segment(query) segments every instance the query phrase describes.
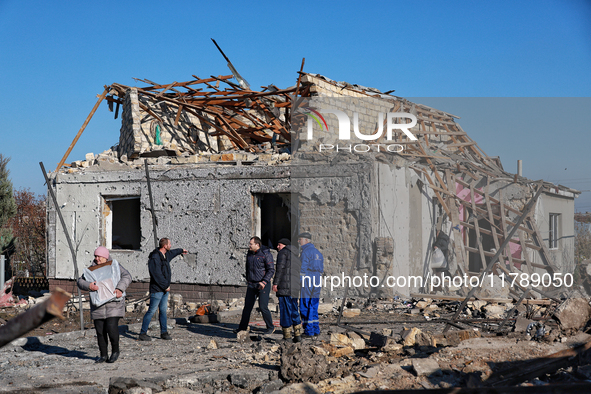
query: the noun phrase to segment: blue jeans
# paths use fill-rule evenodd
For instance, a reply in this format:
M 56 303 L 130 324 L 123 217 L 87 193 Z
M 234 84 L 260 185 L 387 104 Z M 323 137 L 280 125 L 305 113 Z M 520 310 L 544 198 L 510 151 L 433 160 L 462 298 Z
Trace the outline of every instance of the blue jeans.
M 157 292 L 150 294 L 150 303 L 149 308 L 145 315 L 143 319 L 142 326 L 140 334 L 146 334 L 148 330 L 151 320 L 157 308 L 159 309 L 159 321 L 160 325 L 161 333 L 167 332 L 167 312 L 168 300 L 169 292 Z

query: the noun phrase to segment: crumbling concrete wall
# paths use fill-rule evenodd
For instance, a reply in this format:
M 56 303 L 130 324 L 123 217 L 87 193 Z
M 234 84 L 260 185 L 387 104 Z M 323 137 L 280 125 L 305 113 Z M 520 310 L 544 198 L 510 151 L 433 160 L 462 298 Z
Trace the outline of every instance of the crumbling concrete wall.
M 353 266 L 354 272 L 368 271 L 372 264 L 371 216 L 370 207 L 371 163 L 367 162 L 335 163 L 326 162 L 326 157 L 318 156 L 318 161 L 297 159 L 293 166 L 292 175 L 293 192 L 299 200 L 299 231 L 309 231 L 312 235 L 314 244 L 323 255 L 325 260 L 325 276 L 335 276 L 350 275 Z M 335 297 L 344 295 L 344 285 L 333 289 L 329 287 L 323 288 L 323 297 Z M 351 294 L 358 294 L 355 290 L 351 289 Z M 309 160 L 314 156 L 308 156 Z
M 329 160 L 335 156 L 317 155 L 316 162 L 311 161 L 314 155 L 303 155 L 292 167 L 292 179 L 293 193 L 299 196 L 300 231 L 310 231 L 314 245 L 323 253 L 325 260 L 325 275 L 329 277 L 377 277 L 380 281 L 371 283 L 365 278 L 362 285 L 349 286 L 348 295 L 363 296 L 375 295 L 380 296 L 406 295 L 420 289 L 420 282 L 409 282 L 409 276 L 424 277 L 429 269 L 429 250 L 434 240 L 433 233 L 434 223 L 431 191 L 422 183 L 417 175 L 407 167 L 381 163 L 370 157 L 344 155 L 334 163 Z M 329 281 L 322 293 L 323 297 L 339 297 L 343 295 L 345 286 L 343 282 L 334 280 L 339 286 L 332 288 Z M 402 282 L 385 282 L 390 278 L 404 277 Z
M 549 246 L 550 218 L 550 214 L 558 214 L 558 248 L 548 248 L 552 262 L 561 273 L 574 273 L 575 268 L 574 243 L 575 239 L 574 228 L 574 202 L 571 198 L 552 193 L 542 193 L 536 208 L 534 217 L 538 228 L 542 234 L 545 243 Z M 540 257 L 536 256 L 536 262 L 542 264 Z
M 177 258 L 173 264 L 173 282 L 184 283 L 239 285 L 243 283 L 244 257 L 249 239 L 253 233 L 253 193 L 289 193 L 288 168 L 281 166 L 271 167 L 253 166 L 249 167 L 223 166 L 167 166 L 151 168 L 152 188 L 158 225 L 158 237 L 170 237 L 174 247 L 183 247 L 189 251 L 189 255 Z M 141 246 L 139 250 L 112 250 L 110 254 L 129 270 L 134 280 L 144 280 L 148 278 L 147 257 L 154 247 L 149 198 L 144 170 L 140 168 L 135 170 L 90 172 L 69 174 L 59 174 L 55 180 L 56 193 L 64 218 L 77 249 L 78 268 L 80 272 L 91 263 L 94 249 L 100 244 L 103 228 L 103 198 L 111 196 L 139 196 L 141 208 Z M 70 252 L 59 221 L 50 220 L 48 231 L 55 244 L 51 248 L 48 262 L 50 275 L 56 278 L 73 278 L 73 266 Z M 54 207 L 49 206 L 49 218 L 55 217 Z
M 426 278 L 429 271 L 430 255 L 430 249 L 434 241 L 434 236 L 433 232 L 436 219 L 433 215 L 433 202 L 430 190 L 412 170 L 405 166 L 399 167 L 393 164 L 387 164 L 376 162 L 374 169 L 375 178 L 373 180 L 374 190 L 372 194 L 373 209 L 372 218 L 372 233 L 376 244 L 375 263 L 375 274 L 384 281 L 390 276 L 394 278 L 405 278 L 395 282 L 397 286 L 389 287 L 387 282 L 385 288 L 375 289 L 378 294 L 396 294 L 407 295 L 411 292 L 418 292 L 421 286 L 419 282 L 407 280 L 411 277 L 417 277 Z M 386 243 L 392 243 L 392 252 L 380 251 L 379 243 L 384 237 Z

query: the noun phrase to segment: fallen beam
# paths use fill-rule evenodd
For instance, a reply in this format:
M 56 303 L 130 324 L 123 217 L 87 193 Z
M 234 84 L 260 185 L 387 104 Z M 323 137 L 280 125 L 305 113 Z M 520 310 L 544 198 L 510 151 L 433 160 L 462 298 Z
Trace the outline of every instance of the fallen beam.
M 4 326 L 0 327 L 0 348 L 11 342 L 44 323 L 56 317 L 63 319 L 62 310 L 72 295 L 57 287 L 48 300 L 9 320 Z
M 591 347 L 591 341 L 575 347 L 567 349 L 551 354 L 547 356 L 527 361 L 518 365 L 514 365 L 508 370 L 495 373 L 483 383 L 487 386 L 510 385 L 516 385 L 528 380 L 558 371 L 559 369 L 578 364 L 582 355 L 588 352 Z

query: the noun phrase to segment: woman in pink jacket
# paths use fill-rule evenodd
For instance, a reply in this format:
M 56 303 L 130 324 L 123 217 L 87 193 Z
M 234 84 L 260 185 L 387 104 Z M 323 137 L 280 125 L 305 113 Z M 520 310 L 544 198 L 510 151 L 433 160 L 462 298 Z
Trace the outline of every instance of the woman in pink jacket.
M 78 280 L 77 284 L 80 289 L 96 293 L 91 295 L 91 317 L 94 322 L 100 353 L 97 363 L 107 362 L 112 363 L 118 359 L 120 352 L 118 322 L 125 314 L 125 291 L 132 280 L 131 274 L 115 260 L 109 260 L 110 255 L 107 248 L 100 246 L 95 250 L 93 263 Z M 104 281 L 92 281 L 86 280 L 99 270 L 107 270 L 108 279 Z M 108 343 L 106 339 L 110 340 L 112 350 L 111 355 L 108 359 Z M 104 298 L 111 294 L 111 299 L 105 303 Z

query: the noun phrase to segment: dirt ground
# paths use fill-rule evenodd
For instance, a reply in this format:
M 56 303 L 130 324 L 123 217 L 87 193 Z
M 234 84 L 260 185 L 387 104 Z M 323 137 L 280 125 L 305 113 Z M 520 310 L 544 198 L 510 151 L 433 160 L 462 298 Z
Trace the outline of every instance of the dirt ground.
M 222 323 L 210 324 L 189 323 L 188 318 L 194 314 L 182 309 L 168 315 L 172 341 L 160 340 L 157 319 L 153 320 L 149 333 L 154 339 L 150 342 L 137 341 L 143 312 L 130 312 L 120 321 L 121 358 L 114 364 L 94 364 L 98 351 L 93 326 L 86 311 L 84 332 L 79 330 L 79 314 L 73 313 L 63 321 L 54 319 L 0 350 L 0 392 L 23 393 L 27 392 L 58 393 L 105 393 L 111 387 L 128 387 L 115 392 L 128 393 L 134 385 L 156 392 L 201 392 L 210 394 L 255 392 L 263 394 L 279 391 L 284 392 L 350 393 L 365 390 L 389 390 L 464 387 L 477 387 L 503 371 L 518 370 L 522 364 L 591 340 L 591 336 L 583 332 L 555 335 L 552 340 L 533 341 L 523 333 L 509 332 L 500 336 L 495 333 L 496 325 L 477 324 L 464 326 L 481 336 L 462 340 L 449 346 L 404 345 L 402 334 L 412 328 L 420 330 L 427 337 L 440 335 L 445 324 L 432 322 L 434 317 L 450 317 L 453 306 L 439 304 L 437 316 L 414 312 L 416 305 L 400 303 L 394 308 L 349 304 L 350 311 L 360 306 L 361 315 L 342 319 L 350 328 L 337 327 L 335 312 L 321 314 L 321 336 L 316 340 L 306 339 L 302 344 L 285 346 L 279 328 L 273 335 L 260 335 L 260 315 L 253 313 L 252 329 L 245 342 L 241 342 L 232 331 L 238 326 L 239 314 L 221 318 Z M 518 384 L 524 386 L 547 385 L 553 383 L 578 383 L 589 379 L 589 362 L 581 359 L 569 366 Z M 354 330 L 381 333 L 389 337 L 387 346 L 377 347 L 366 341 L 367 347 L 342 354 L 338 352 L 347 346 L 334 346 L 335 334 L 351 335 Z M 293 381 L 286 378 L 286 368 L 297 369 L 311 366 L 313 373 L 307 378 Z M 286 356 L 291 353 L 297 355 L 295 364 L 289 366 Z M 547 324 L 549 330 L 557 330 L 556 325 Z

